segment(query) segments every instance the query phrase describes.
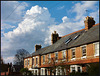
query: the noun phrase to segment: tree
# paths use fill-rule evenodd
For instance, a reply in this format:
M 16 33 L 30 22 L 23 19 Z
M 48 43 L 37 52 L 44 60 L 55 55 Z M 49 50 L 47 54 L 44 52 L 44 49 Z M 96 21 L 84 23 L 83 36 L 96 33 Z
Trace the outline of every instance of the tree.
M 56 62 L 55 61 L 57 60 L 55 58 L 51 58 L 51 64 L 52 64 L 52 68 L 50 68 L 52 74 L 53 73 L 53 75 L 56 75 L 56 72 L 57 72 L 57 75 L 66 75 L 65 69 L 69 69 L 69 65 L 63 65 L 63 63 L 65 63 L 65 61 L 62 61 L 63 59 L 58 59 L 58 63 L 59 63 L 59 65 L 56 65 Z M 47 63 L 48 63 L 48 62 Z M 50 63 L 49 63 L 50 64 Z M 58 72 L 57 71 L 58 71 Z
M 14 61 L 14 65 L 24 65 L 24 58 L 29 55 L 30 55 L 29 52 L 24 49 L 18 49 L 16 55 L 15 53 Z

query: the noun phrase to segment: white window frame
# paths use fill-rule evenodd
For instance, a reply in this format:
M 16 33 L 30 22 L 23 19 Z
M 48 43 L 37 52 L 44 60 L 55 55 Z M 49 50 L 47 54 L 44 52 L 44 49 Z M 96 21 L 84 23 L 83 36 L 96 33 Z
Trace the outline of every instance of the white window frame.
M 62 59 L 63 57 L 62 61 L 65 61 L 66 59 L 66 50 L 63 50 L 62 53 Z M 65 59 L 64 57 L 65 55 Z
M 94 44 L 94 51 L 95 49 L 94 54 L 95 58 L 97 56 L 99 56 L 99 48 L 100 47 L 96 48 L 97 43 L 99 46 L 99 42 L 92 43 Z M 97 50 L 98 53 L 96 53 Z
M 34 64 L 32 64 L 33 68 L 35 63 L 34 62 L 35 62 L 35 57 L 32 58 L 32 63 L 34 63 Z M 33 62 L 33 59 L 34 59 L 34 62 Z
M 45 68 L 41 68 L 41 75 L 45 75 Z
M 58 52 L 55 52 L 55 62 L 58 62 L 58 56 L 56 61 L 56 54 L 58 54 Z
M 70 65 L 70 72 L 72 72 L 72 67 L 75 67 L 75 72 L 78 72 L 78 67 L 80 67 L 80 72 L 82 72 L 82 66 L 78 65 Z
M 28 57 L 28 67 L 30 64 L 30 59 Z
M 74 50 L 76 51 L 76 48 L 71 48 L 71 52 L 73 55 L 72 50 Z M 76 53 L 74 59 L 72 56 L 71 60 L 76 60 Z
M 43 55 L 43 64 L 45 64 L 45 55 Z
M 80 46 L 82 51 L 82 55 L 81 59 L 85 59 L 84 58 L 86 59 L 87 54 L 87 45 L 82 45 L 84 46 Z M 82 47 L 86 47 L 85 50 L 86 48 L 86 56 L 83 56 L 83 51 Z
M 37 60 L 37 62 L 36 66 L 38 67 L 38 56 L 36 56 Z
M 27 66 L 27 59 L 25 59 L 25 66 Z

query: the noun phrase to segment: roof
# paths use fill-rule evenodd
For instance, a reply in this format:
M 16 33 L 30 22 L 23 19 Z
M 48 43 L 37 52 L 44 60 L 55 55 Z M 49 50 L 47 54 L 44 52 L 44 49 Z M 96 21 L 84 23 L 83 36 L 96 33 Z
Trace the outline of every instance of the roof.
M 51 46 L 47 46 L 47 47 L 42 48 L 38 50 L 37 51 L 32 53 L 31 56 L 42 55 L 40 54 L 46 50 L 46 49 L 50 47 Z
M 95 26 L 91 28 L 87 31 L 83 30 L 85 31 L 80 31 L 83 33 L 77 32 L 81 35 L 75 40 L 73 40 L 67 45 L 64 43 L 62 44 L 57 48 L 54 50 L 60 50 L 72 48 L 83 45 L 91 43 L 98 41 L 99 41 L 99 26 Z M 75 34 L 73 34 L 72 40 L 73 38 Z
M 64 36 L 55 43 L 48 48 L 43 52 L 41 53 L 44 54 L 50 53 L 58 51 L 63 50 L 74 47 L 86 44 L 93 42 L 99 41 L 99 25 L 98 27 L 99 23 L 97 26 L 97 23 L 95 27 L 95 25 L 92 27 L 87 31 L 85 31 L 85 29 L 80 30 L 72 33 Z M 67 44 L 65 44 L 66 40 L 70 39 L 68 38 L 71 38 L 71 41 Z M 75 39 L 74 39 L 77 35 L 78 37 Z
M 46 48 L 46 52 L 45 50 L 42 54 L 45 54 L 53 52 L 59 51 L 60 48 L 64 49 L 63 44 L 65 44 L 66 40 L 70 39 L 68 38 L 73 38 L 77 35 L 84 32 L 84 30 L 80 30 L 82 31 L 76 32 L 74 33 L 61 38 L 62 39 L 60 39 L 55 43 L 47 49 Z M 73 42 L 72 40 L 71 43 Z
M 89 30 L 84 32 L 84 34 L 79 37 L 74 43 L 69 46 L 69 48 L 75 46 L 77 46 L 87 44 L 93 42 L 99 41 L 99 26 L 95 26 L 89 29 Z

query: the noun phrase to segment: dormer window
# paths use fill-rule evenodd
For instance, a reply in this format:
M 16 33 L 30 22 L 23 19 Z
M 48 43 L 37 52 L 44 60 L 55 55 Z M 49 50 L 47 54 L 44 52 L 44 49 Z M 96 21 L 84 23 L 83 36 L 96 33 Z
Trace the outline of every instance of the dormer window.
M 66 40 L 65 43 L 66 44 L 67 44 L 73 39 L 70 38 Z
M 81 35 L 77 35 L 72 39 L 75 40 Z

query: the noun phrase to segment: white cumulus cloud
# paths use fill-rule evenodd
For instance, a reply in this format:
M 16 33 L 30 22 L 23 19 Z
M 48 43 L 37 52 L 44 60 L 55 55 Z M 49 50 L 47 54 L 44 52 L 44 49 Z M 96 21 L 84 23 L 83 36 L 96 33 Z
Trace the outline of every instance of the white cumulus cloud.
M 8 56 L 13 55 L 15 54 L 17 49 L 19 49 L 23 48 L 30 52 L 31 53 L 33 52 L 35 44 L 43 44 L 46 36 L 46 31 L 44 30 L 47 30 L 49 25 L 55 24 L 54 19 L 55 18 L 51 18 L 51 16 L 47 8 L 43 7 L 43 8 L 38 6 L 39 5 L 34 6 L 29 10 L 27 10 L 25 16 L 24 15 L 24 20 L 17 25 L 19 26 L 12 31 L 7 32 L 9 33 L 4 33 L 4 37 L 2 37 L 1 42 L 2 46 L 1 50 L 3 51 L 1 51 L 3 55 Z

